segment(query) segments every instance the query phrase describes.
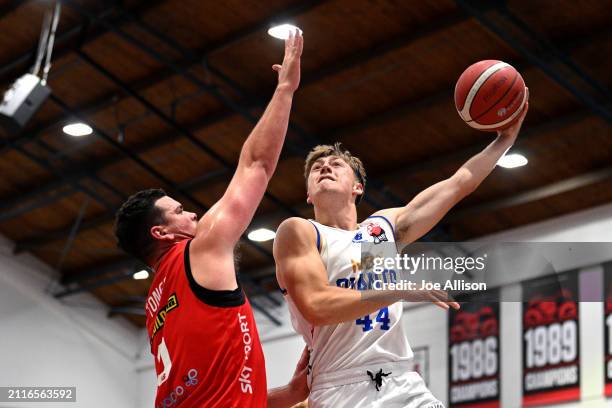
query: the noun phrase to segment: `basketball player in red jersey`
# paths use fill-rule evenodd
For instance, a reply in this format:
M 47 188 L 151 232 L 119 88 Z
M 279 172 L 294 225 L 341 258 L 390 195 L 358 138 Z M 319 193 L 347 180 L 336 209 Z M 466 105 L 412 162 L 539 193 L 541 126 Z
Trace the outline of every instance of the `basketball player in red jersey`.
M 195 214 L 184 210 L 181 204 L 158 189 L 144 190 L 130 197 L 117 212 L 115 230 L 119 245 L 127 252 L 146 262 L 156 272 L 146 302 L 147 327 L 157 374 L 157 392 L 155 406 L 160 408 L 177 407 L 288 407 L 305 399 L 308 392 L 305 377 L 307 351 L 303 355 L 292 379 L 286 387 L 267 392 L 264 358 L 252 310 L 236 277 L 234 265 L 234 248 L 252 219 L 276 167 L 287 130 L 292 100 L 300 79 L 300 60 L 304 41 L 298 32 L 285 41 L 285 53 L 282 65 L 274 65 L 273 69 L 278 72 L 278 84 L 270 103 L 259 121 L 243 145 L 236 171 L 221 199 L 198 220 Z

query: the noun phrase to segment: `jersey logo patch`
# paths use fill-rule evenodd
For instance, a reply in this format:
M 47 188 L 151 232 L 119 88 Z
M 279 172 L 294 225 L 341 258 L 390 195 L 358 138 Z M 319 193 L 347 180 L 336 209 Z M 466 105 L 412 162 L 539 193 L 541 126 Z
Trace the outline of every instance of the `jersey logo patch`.
M 158 331 L 163 327 L 166 320 L 166 317 L 169 312 L 175 309 L 179 306 L 177 297 L 174 292 L 168 299 L 167 303 L 158 313 L 154 324 L 150 341 L 153 345 L 153 340 Z
M 379 244 L 379 243 L 388 241 L 388 237 L 387 239 L 385 232 L 380 226 L 378 223 L 373 222 L 368 224 L 367 227 L 368 234 L 373 237 L 374 241 L 374 244 Z
M 363 237 L 361 232 L 358 232 L 354 237 L 352 241 L 353 243 L 357 243 L 362 241 Z

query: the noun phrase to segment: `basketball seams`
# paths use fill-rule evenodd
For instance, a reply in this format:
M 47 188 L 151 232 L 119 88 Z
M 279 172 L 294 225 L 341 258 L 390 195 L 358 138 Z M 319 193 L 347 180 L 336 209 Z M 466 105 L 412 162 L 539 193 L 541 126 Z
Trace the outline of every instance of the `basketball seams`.
M 506 67 L 510 67 L 510 65 L 506 63 L 502 62 L 498 62 L 485 70 L 474 82 L 471 87 L 466 97 L 465 102 L 461 111 L 458 111 L 461 117 L 467 122 L 471 121 L 470 111 L 472 103 L 477 93 L 486 80 L 498 71 Z
M 494 103 L 476 117 L 469 121 L 476 121 L 481 118 L 488 113 L 501 101 L 511 92 L 517 80 L 519 79 L 520 75 L 517 70 L 511 69 L 516 74 L 512 80 L 510 86 L 506 90 L 503 95 L 498 98 Z M 476 97 L 483 88 L 486 82 L 477 90 Z M 493 78 L 495 73 L 491 76 L 486 80 Z
M 504 120 L 495 124 L 485 125 L 478 124 L 477 122 L 472 122 L 471 126 L 477 129 L 482 130 L 487 130 L 503 128 L 503 127 L 511 122 L 523 111 L 526 100 L 527 94 L 523 89 L 523 98 L 519 106 L 514 113 Z

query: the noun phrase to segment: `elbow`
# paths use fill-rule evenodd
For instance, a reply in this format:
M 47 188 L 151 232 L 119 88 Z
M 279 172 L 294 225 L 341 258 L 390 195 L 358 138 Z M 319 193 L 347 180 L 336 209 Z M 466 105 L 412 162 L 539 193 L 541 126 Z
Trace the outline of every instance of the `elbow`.
M 276 168 L 277 161 L 265 151 L 255 151 L 251 149 L 247 149 L 245 144 L 243 148 L 239 162 L 247 169 L 261 173 L 269 181 L 272 177 Z
M 257 172 L 262 174 L 268 182 L 269 182 L 273 175 L 276 168 L 276 162 L 273 160 L 269 160 L 264 157 L 259 158 L 255 159 L 251 162 L 251 167 L 255 169 Z
M 276 169 L 276 163 L 273 159 L 268 161 L 263 161 L 260 165 L 264 173 L 267 180 L 270 181 Z
M 320 304 L 315 301 L 310 300 L 304 304 L 301 311 L 303 316 L 311 325 L 316 326 L 321 326 L 329 324 L 329 316 L 327 316 L 325 312 L 326 308 L 320 307 Z
M 273 175 L 275 170 L 275 163 L 266 160 L 262 158 L 251 158 L 250 160 L 246 161 L 245 166 L 251 174 L 257 174 L 258 179 L 265 181 L 266 185 L 269 182 Z
M 457 197 L 461 199 L 473 193 L 478 187 L 481 183 L 477 179 L 469 170 L 465 169 L 459 169 L 453 177 L 453 184 L 455 188 Z
M 308 308 L 304 308 L 304 310 L 302 310 L 302 314 L 305 319 L 312 325 L 315 326 L 319 326 L 323 325 L 323 319 L 321 313 L 320 313 L 316 310 L 309 307 Z

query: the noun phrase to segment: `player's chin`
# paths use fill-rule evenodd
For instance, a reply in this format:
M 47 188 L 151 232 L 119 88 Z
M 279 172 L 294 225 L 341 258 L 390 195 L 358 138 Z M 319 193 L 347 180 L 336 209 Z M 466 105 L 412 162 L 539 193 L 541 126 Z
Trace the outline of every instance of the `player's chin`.
M 186 238 L 190 239 L 195 238 L 196 232 L 196 228 L 189 228 L 191 229 L 182 232 L 182 233 Z

